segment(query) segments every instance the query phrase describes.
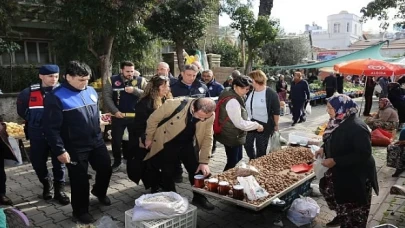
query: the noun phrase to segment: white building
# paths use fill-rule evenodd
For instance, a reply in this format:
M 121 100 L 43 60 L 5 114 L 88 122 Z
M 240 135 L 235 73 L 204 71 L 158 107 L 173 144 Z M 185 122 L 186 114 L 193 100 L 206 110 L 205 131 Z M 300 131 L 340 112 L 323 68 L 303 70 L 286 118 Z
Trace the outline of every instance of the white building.
M 360 21 L 360 17 L 354 14 L 348 13 L 347 11 L 343 11 L 338 14 L 329 15 L 327 18 L 328 24 L 328 30 L 313 30 L 311 33 L 313 46 L 321 48 L 329 49 L 342 49 L 348 47 L 355 42 L 362 39 L 362 25 Z

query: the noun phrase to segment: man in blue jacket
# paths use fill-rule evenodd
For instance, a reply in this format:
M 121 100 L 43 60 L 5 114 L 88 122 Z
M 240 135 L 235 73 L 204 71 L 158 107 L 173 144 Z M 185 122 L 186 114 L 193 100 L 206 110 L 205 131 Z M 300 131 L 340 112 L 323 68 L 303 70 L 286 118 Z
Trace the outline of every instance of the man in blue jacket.
M 43 123 L 48 120 L 43 119 L 44 105 L 44 97 L 48 95 L 51 91 L 59 85 L 58 81 L 59 77 L 59 67 L 56 65 L 44 65 L 39 70 L 39 78 L 41 79 L 41 83 L 36 83 L 25 89 L 20 93 L 17 99 L 17 112 L 19 116 L 25 120 L 26 136 L 30 141 L 30 158 L 34 169 L 40 182 L 43 184 L 43 199 L 48 200 L 52 199 L 52 190 L 54 186 L 54 199 L 58 200 L 62 205 L 66 205 L 70 203 L 70 198 L 64 193 L 65 179 L 65 165 L 59 162 L 55 155 L 51 155 L 52 160 L 53 182 L 49 176 L 47 166 L 48 157 L 51 151 L 43 131 Z
M 87 224 L 93 222 L 93 217 L 88 213 L 89 201 L 89 182 L 87 174 L 89 162 L 96 172 L 95 183 L 91 193 L 98 198 L 99 202 L 104 205 L 110 205 L 111 201 L 106 195 L 112 172 L 110 157 L 103 139 L 100 127 L 100 114 L 98 104 L 98 96 L 94 88 L 87 86 L 91 75 L 90 67 L 86 64 L 75 61 L 71 61 L 67 66 L 65 79 L 67 80 L 45 97 L 44 119 L 48 120 L 44 124 L 44 129 L 45 135 L 53 152 L 60 162 L 67 164 L 70 179 L 73 216 L 81 222 Z

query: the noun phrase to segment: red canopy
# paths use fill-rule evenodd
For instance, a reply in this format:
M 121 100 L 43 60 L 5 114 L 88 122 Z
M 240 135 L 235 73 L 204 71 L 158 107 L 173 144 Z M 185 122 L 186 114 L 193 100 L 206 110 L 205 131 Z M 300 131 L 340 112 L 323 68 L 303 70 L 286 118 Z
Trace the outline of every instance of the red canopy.
M 386 77 L 403 75 L 405 74 L 405 70 L 402 66 L 393 64 L 383 61 L 379 60 L 367 59 L 358 59 L 360 60 L 355 60 L 347 62 L 334 65 L 334 70 L 342 74 L 358 75 L 373 76 L 384 76 Z

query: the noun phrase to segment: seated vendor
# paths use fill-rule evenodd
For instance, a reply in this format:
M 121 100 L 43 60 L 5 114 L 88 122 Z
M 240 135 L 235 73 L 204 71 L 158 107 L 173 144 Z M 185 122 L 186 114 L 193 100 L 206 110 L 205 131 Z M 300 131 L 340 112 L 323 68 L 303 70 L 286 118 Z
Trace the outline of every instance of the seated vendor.
M 393 160 L 396 162 L 394 162 L 396 170 L 392 177 L 399 177 L 401 173 L 405 172 L 405 129 L 404 127 L 401 131 L 398 141 L 388 146 L 387 151 L 387 160 Z
M 366 124 L 373 130 L 379 128 L 390 131 L 397 129 L 399 123 L 399 119 L 397 111 L 393 106 L 389 100 L 389 99 L 385 98 L 381 98 L 379 101 L 379 110 L 377 114 L 370 117 L 365 120 Z

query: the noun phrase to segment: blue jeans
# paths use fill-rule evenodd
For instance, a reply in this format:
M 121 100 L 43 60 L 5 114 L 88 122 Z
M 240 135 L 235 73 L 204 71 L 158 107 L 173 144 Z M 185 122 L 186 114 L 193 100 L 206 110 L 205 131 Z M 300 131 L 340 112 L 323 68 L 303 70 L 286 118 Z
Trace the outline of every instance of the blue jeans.
M 231 146 L 225 146 L 225 150 L 227 157 L 227 163 L 224 169 L 224 171 L 235 167 L 238 162 L 242 159 L 243 155 L 242 145 L 238 145 L 240 146 L 229 147 Z

